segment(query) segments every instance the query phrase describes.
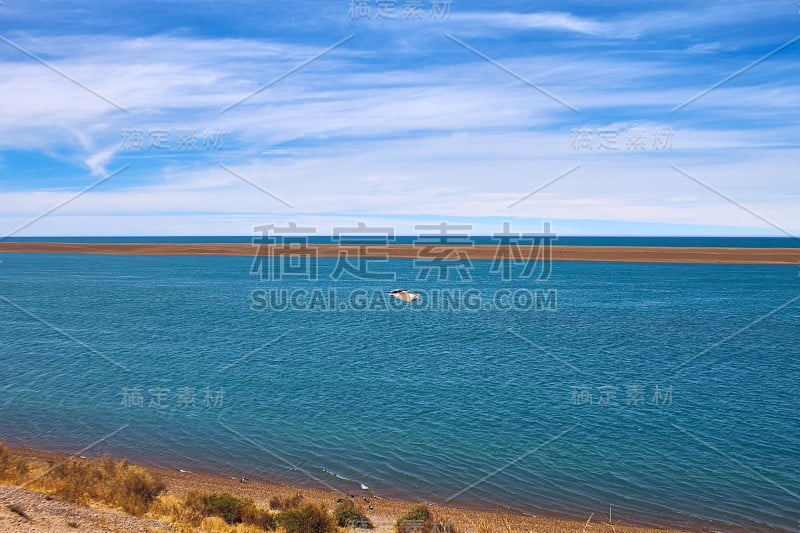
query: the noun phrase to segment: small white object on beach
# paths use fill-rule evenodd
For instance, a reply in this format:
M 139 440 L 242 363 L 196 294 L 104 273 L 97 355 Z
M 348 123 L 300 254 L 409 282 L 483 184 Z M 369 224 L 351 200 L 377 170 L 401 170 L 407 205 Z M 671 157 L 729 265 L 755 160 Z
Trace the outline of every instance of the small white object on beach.
M 416 293 L 411 293 L 407 290 L 403 289 L 399 289 L 388 292 L 390 293 L 387 293 L 402 301 L 409 302 L 416 300 L 420 300 L 421 298 L 420 294 Z

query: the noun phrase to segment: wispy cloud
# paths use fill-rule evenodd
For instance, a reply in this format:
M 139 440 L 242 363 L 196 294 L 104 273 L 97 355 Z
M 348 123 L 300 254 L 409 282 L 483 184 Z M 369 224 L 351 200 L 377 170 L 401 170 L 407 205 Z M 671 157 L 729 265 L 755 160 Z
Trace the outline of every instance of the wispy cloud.
M 95 153 L 86 159 L 85 163 L 92 173 L 94 175 L 102 175 L 106 173 L 106 167 L 112 159 L 119 149 L 119 144 L 114 144 Z
M 769 42 L 733 39 L 722 30 L 732 24 L 776 26 L 774 41 L 795 30 L 776 21 L 777 12 L 753 1 L 733 4 L 714 2 L 678 12 L 631 5 L 622 13 L 567 4 L 554 11 L 519 13 L 466 4 L 454 8 L 448 21 L 389 20 L 363 25 L 328 7 L 319 7 L 325 16 L 313 22 L 331 35 L 356 35 L 347 43 L 296 72 L 291 69 L 324 51 L 332 44 L 297 21 L 279 20 L 280 32 L 263 26 L 241 33 L 220 33 L 212 23 L 190 30 L 141 29 L 141 19 L 116 30 L 91 31 L 91 24 L 78 23 L 72 34 L 47 17 L 36 31 L 25 25 L 37 24 L 15 6 L 17 25 L 10 38 L 130 110 L 125 114 L 12 49 L 0 50 L 0 92 L 8 104 L 0 116 L 1 227 L 9 227 L 55 204 L 114 167 L 130 163 L 125 179 L 110 183 L 58 212 L 58 228 L 81 227 L 85 220 L 103 221 L 104 227 L 150 227 L 148 219 L 171 220 L 168 231 L 211 231 L 266 211 L 280 218 L 289 208 L 257 194 L 247 184 L 219 169 L 222 164 L 281 198 L 291 199 L 293 216 L 326 221 L 360 217 L 400 220 L 404 217 L 494 217 L 506 214 L 506 206 L 565 169 L 579 163 L 582 170 L 515 208 L 522 219 L 615 220 L 633 224 L 655 223 L 752 228 L 755 222 L 676 179 L 669 164 L 690 167 L 752 209 L 795 231 L 800 223 L 787 201 L 797 191 L 792 179 L 799 146 L 793 133 L 800 118 L 800 79 L 791 56 L 778 54 L 693 104 L 688 112 L 670 115 L 671 108 L 769 51 Z M 474 44 L 485 54 L 579 109 L 580 115 L 564 109 L 511 76 L 447 39 L 445 33 L 474 36 Z M 634 128 L 673 131 L 670 151 L 635 153 L 625 148 L 624 132 Z M 619 132 L 619 151 L 577 150 L 571 141 L 575 129 Z M 178 132 L 223 132 L 224 147 L 181 151 L 173 144 Z M 150 147 L 152 130 L 169 132 L 173 145 L 168 150 Z M 288 72 L 288 76 L 223 115 L 218 112 Z M 40 160 L 53 170 L 53 179 L 32 181 L 30 171 Z M 124 131 L 141 131 L 143 146 L 123 147 Z M 118 16 L 113 7 L 98 7 L 100 18 Z M 42 219 L 30 232 L 45 231 L 51 221 Z M 413 198 L 413 203 L 388 201 L 398 196 Z
M 452 17 L 454 22 L 470 26 L 474 25 L 503 30 L 548 30 L 572 32 L 581 34 L 596 35 L 606 33 L 611 30 L 611 26 L 606 23 L 575 15 L 565 12 L 536 12 L 530 13 L 477 11 L 473 12 L 454 13 Z

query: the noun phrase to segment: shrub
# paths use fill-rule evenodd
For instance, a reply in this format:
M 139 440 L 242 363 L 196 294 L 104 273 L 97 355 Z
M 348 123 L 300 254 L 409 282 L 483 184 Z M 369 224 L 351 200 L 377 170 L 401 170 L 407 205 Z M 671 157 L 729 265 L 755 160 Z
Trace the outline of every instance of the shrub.
M 418 504 L 399 517 L 396 523 L 396 533 L 457 533 L 452 523 L 438 521 L 425 504 Z
M 348 499 L 339 504 L 334 510 L 334 516 L 337 522 L 340 527 L 354 527 L 366 529 L 372 529 L 373 525 L 367 516 L 356 507 L 353 501 Z
M 331 533 L 336 531 L 336 524 L 334 520 L 328 513 L 325 508 L 311 503 L 307 503 L 301 507 L 284 511 L 278 514 L 275 519 L 277 525 L 284 528 L 287 533 Z
M 126 511 L 135 515 L 141 515 L 145 513 L 158 495 L 164 490 L 165 486 L 161 481 L 156 479 L 140 466 L 131 465 L 126 462 L 113 463 L 109 460 L 109 476 L 101 494 L 103 500 L 113 505 L 117 505 Z
M 238 524 L 235 529 L 235 533 L 264 533 L 265 529 L 252 525 L 242 523 L 244 524 Z
M 293 496 L 289 498 L 283 499 L 277 496 L 271 497 L 269 501 L 269 505 L 271 509 L 280 510 L 284 510 L 293 509 L 299 507 L 302 502 L 303 498 L 304 498 L 302 494 L 298 493 Z
M 0 443 L 0 480 L 13 482 L 22 480 L 28 474 L 29 468 L 27 462 L 18 458 L 12 457 L 7 448 L 3 443 Z
M 186 495 L 182 511 L 179 507 L 168 514 L 176 517 L 180 520 L 196 525 L 200 524 L 204 518 L 213 517 L 219 518 L 229 525 L 240 524 L 247 524 L 259 527 L 264 530 L 275 529 L 275 519 L 269 511 L 257 508 L 252 500 L 248 498 L 238 498 L 226 493 L 219 493 L 209 494 L 196 491 L 191 491 Z M 165 500 L 162 505 L 165 510 L 175 504 Z
M 227 493 L 215 494 L 205 495 L 202 500 L 208 514 L 212 516 L 219 516 L 229 524 L 241 523 L 243 520 L 242 516 L 244 510 L 248 505 L 252 505 L 252 501 L 239 499 Z
M 284 506 L 288 509 L 295 508 L 299 507 L 302 502 L 304 498 L 301 493 L 297 493 L 289 499 L 284 500 Z
M 211 533 L 230 533 L 234 529 L 223 519 L 220 517 L 214 516 L 212 517 L 205 517 L 199 525 L 201 530 Z
M 82 503 L 93 500 L 116 506 L 130 513 L 138 516 L 144 514 L 155 499 L 164 489 L 163 483 L 152 476 L 143 468 L 130 464 L 125 461 L 118 462 L 105 457 L 97 461 L 73 458 L 54 467 L 39 480 L 40 487 L 73 502 Z
M 200 521 L 199 524 L 200 531 L 211 533 L 264 533 L 264 529 L 251 525 L 241 523 L 234 525 L 229 524 L 222 518 L 214 516 L 215 517 L 207 517 Z M 196 529 L 189 530 L 193 533 L 197 531 Z
M 254 505 L 250 505 L 243 509 L 242 515 L 243 523 L 255 526 L 265 530 L 272 530 L 276 528 L 276 523 L 274 515 L 267 510 L 258 508 Z
M 198 510 L 188 503 L 187 499 L 174 494 L 161 494 L 154 502 L 151 507 L 151 511 L 155 516 L 165 517 L 177 523 L 195 526 L 199 525 L 203 517 Z
M 243 520 L 243 515 L 246 509 L 254 507 L 252 500 L 246 499 L 239 499 L 227 493 L 204 494 L 197 491 L 190 491 L 186 497 L 186 503 L 188 507 L 201 517 L 218 517 L 223 519 L 226 523 L 231 524 L 241 523 Z
M 433 517 L 428 507 L 423 504 L 417 504 L 399 517 L 396 523 L 396 529 L 397 533 L 431 533 L 433 528 Z

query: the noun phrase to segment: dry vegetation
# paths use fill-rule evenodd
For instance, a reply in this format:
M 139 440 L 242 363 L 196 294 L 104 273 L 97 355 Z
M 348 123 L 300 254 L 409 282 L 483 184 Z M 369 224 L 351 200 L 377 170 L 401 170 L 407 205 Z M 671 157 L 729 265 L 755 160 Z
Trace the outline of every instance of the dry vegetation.
M 319 495 L 312 491 L 304 496 L 284 487 L 240 485 L 230 480 L 211 483 L 192 478 L 176 481 L 176 474 L 104 458 L 93 460 L 11 452 L 0 442 L 0 484 L 35 490 L 46 495 L 45 499 L 62 500 L 99 509 L 119 509 L 144 521 L 161 522 L 181 532 L 244 533 L 353 533 L 357 529 L 362 532 L 374 528 L 383 533 L 393 530 L 397 533 L 499 533 L 580 531 L 586 533 L 657 532 L 652 528 L 626 527 L 611 523 L 611 517 L 580 522 L 561 520 L 535 519 L 501 513 L 474 512 L 463 509 L 409 504 L 388 500 L 370 501 L 364 497 L 339 498 L 333 503 L 336 494 Z M 20 524 L 39 519 L 14 500 L 4 507 Z M 82 528 L 81 524 L 69 517 L 60 532 Z M 136 530 L 162 531 L 161 526 L 136 528 Z M 366 512 L 379 502 L 383 510 Z M 203 491 L 195 490 L 202 485 Z
M 68 501 L 83 504 L 99 502 L 121 509 L 136 516 L 141 516 L 146 513 L 154 500 L 164 489 L 163 483 L 155 479 L 143 468 L 123 461 L 116 461 L 106 457 L 95 461 L 86 459 L 72 458 L 47 470 L 37 478 L 31 481 L 30 487 L 62 498 Z
M 451 522 L 443 520 L 433 514 L 427 506 L 422 504 L 417 504 L 398 518 L 395 527 L 396 533 L 456 533 L 456 530 Z
M 192 531 L 196 528 L 206 531 L 221 533 L 252 533 L 270 531 L 285 533 L 333 533 L 339 530 L 339 522 L 358 519 L 366 523 L 370 522 L 350 501 L 344 502 L 332 512 L 319 503 L 305 502 L 300 494 L 284 499 L 273 497 L 270 501 L 270 509 L 257 507 L 251 498 L 240 498 L 227 493 L 206 493 L 190 490 L 185 496 L 166 493 L 164 484 L 142 467 L 104 457 L 97 460 L 84 459 L 73 457 L 52 466 L 29 464 L 26 460 L 11 455 L 6 446 L 0 443 L 0 482 L 36 490 L 79 504 L 102 504 L 123 510 L 133 515 L 168 519 L 181 530 Z M 24 511 L 10 506 L 10 510 L 25 518 Z
M 16 484 L 24 482 L 29 472 L 29 468 L 27 462 L 11 455 L 5 445 L 0 442 L 0 481 L 7 483 Z

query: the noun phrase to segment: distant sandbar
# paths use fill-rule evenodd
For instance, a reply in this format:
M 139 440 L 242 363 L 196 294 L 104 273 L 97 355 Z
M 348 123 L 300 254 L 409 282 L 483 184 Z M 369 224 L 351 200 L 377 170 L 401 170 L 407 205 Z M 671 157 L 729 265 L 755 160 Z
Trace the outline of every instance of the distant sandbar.
M 347 252 L 351 257 L 359 251 L 359 245 L 322 244 L 311 244 L 299 249 L 280 246 L 257 246 L 250 244 L 219 243 L 169 244 L 141 243 L 75 243 L 53 242 L 0 242 L 0 253 L 51 253 L 174 256 L 226 256 L 315 255 L 319 257 L 336 257 Z M 800 248 L 737 248 L 681 247 L 604 246 L 552 246 L 550 252 L 552 260 L 567 261 L 732 264 L 787 264 L 800 265 Z M 511 248 L 506 246 L 480 245 L 469 247 L 434 246 L 414 244 L 390 244 L 386 245 L 370 245 L 366 251 L 360 251 L 373 257 L 411 258 L 441 256 L 449 251 L 472 260 L 491 260 L 497 258 L 510 258 L 513 250 L 523 258 L 543 258 L 545 251 L 526 246 Z

